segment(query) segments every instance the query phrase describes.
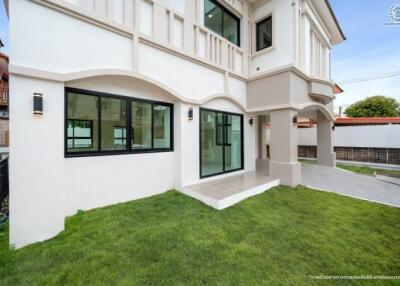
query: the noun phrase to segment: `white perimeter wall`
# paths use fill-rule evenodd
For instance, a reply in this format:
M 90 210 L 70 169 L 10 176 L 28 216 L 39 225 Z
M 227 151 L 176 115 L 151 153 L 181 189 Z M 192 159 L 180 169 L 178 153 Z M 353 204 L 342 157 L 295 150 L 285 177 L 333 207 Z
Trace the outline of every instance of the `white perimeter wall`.
M 360 147 L 383 148 L 400 148 L 400 125 L 377 125 L 373 126 L 360 126 L 336 127 L 334 133 L 334 146 L 347 147 Z M 298 145 L 308 145 L 317 146 L 317 128 L 298 128 Z

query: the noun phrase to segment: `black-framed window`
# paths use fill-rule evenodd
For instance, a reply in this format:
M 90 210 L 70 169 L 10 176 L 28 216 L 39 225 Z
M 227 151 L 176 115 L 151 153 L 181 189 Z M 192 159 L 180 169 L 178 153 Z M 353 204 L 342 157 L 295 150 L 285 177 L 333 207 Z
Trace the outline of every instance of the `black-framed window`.
M 239 114 L 210 109 L 200 107 L 200 178 L 203 178 L 230 172 L 241 170 L 244 168 L 244 142 L 243 115 Z
M 66 99 L 67 114 L 66 121 L 66 136 L 67 138 L 66 147 L 70 153 L 81 152 L 94 152 L 98 151 L 99 143 L 99 111 L 98 113 L 99 100 L 97 96 L 91 96 L 71 91 Z
M 218 2 L 214 0 L 204 0 L 204 20 L 205 26 L 226 39 L 238 46 L 240 46 L 240 19 Z
M 273 41 L 272 34 L 273 30 L 272 29 L 272 16 L 270 16 L 265 19 L 261 21 L 256 24 L 256 51 L 259 51 L 267 48 L 272 46 L 272 39 Z
M 69 119 L 67 122 L 67 142 L 68 148 L 74 150 L 89 149 L 93 147 L 93 121 L 89 120 Z
M 114 146 L 118 146 L 120 150 L 121 148 L 122 150 L 127 143 L 127 138 L 126 127 L 116 126 L 114 128 Z
M 73 88 L 65 88 L 65 157 L 80 156 L 118 154 L 150 152 L 173 151 L 173 105 L 169 103 L 139 99 Z
M 127 123 L 127 99 L 118 98 L 106 96 L 101 96 L 100 100 L 101 106 L 100 118 L 101 150 L 107 151 L 122 150 L 127 150 L 126 140 L 124 145 L 124 142 L 117 139 L 121 138 L 122 134 L 118 134 L 118 130 L 126 129 Z
M 152 104 L 148 102 L 144 102 L 132 101 L 131 104 L 131 148 L 139 150 L 140 149 L 152 149 Z

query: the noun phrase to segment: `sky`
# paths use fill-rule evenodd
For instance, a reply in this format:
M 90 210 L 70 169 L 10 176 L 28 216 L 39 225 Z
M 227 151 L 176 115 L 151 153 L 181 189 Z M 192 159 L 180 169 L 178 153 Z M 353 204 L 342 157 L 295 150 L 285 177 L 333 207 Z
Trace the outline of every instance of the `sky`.
M 0 0 L 0 37 L 5 47 L 1 49 L 1 51 L 7 54 L 9 53 L 8 29 L 8 19 L 5 10 L 4 5 L 4 1 Z
M 346 41 L 333 47 L 331 59 L 332 59 L 332 78 L 346 91 L 336 97 L 335 106 L 347 105 L 369 96 L 378 95 L 386 95 L 400 100 L 400 76 L 349 84 L 341 83 L 341 82 L 365 77 L 393 72 L 400 71 L 400 25 L 386 25 L 385 23 L 392 22 L 389 12 L 394 3 L 400 3 L 400 0 L 329 0 L 332 6 L 347 39 Z
M 386 95 L 400 100 L 400 76 L 375 80 L 365 81 L 357 83 L 342 83 L 350 80 L 393 72 L 400 71 L 400 25 L 386 25 L 386 23 L 391 21 L 389 14 L 390 9 L 394 3 L 400 3 L 400 0 L 330 0 L 331 4 L 343 30 L 347 39 L 346 41 L 333 47 L 332 54 L 332 78 L 346 91 L 336 97 L 335 106 L 346 106 L 359 100 L 374 95 Z M 8 21 L 5 11 L 3 1 L 0 0 L 0 37 L 5 45 L 2 51 L 9 54 L 8 27 Z

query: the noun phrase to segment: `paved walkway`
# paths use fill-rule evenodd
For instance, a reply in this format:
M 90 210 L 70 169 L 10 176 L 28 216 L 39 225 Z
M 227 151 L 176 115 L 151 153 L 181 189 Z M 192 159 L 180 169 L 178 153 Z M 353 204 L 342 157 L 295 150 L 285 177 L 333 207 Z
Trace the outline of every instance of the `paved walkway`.
M 302 163 L 302 184 L 309 187 L 337 193 L 343 195 L 393 206 L 400 207 L 400 186 L 395 184 L 379 180 L 371 176 L 362 175 L 336 168 L 332 168 L 313 164 Z

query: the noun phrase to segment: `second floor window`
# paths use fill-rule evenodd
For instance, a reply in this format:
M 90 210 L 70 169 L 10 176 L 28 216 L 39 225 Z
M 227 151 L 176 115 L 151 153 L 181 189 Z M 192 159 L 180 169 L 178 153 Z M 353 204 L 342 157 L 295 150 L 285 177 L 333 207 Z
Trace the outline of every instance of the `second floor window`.
M 204 20 L 205 26 L 226 39 L 238 46 L 240 46 L 240 20 L 224 7 L 215 0 L 204 0 Z
M 271 16 L 261 21 L 256 24 L 256 51 L 259 51 L 267 48 L 272 46 L 272 18 Z

